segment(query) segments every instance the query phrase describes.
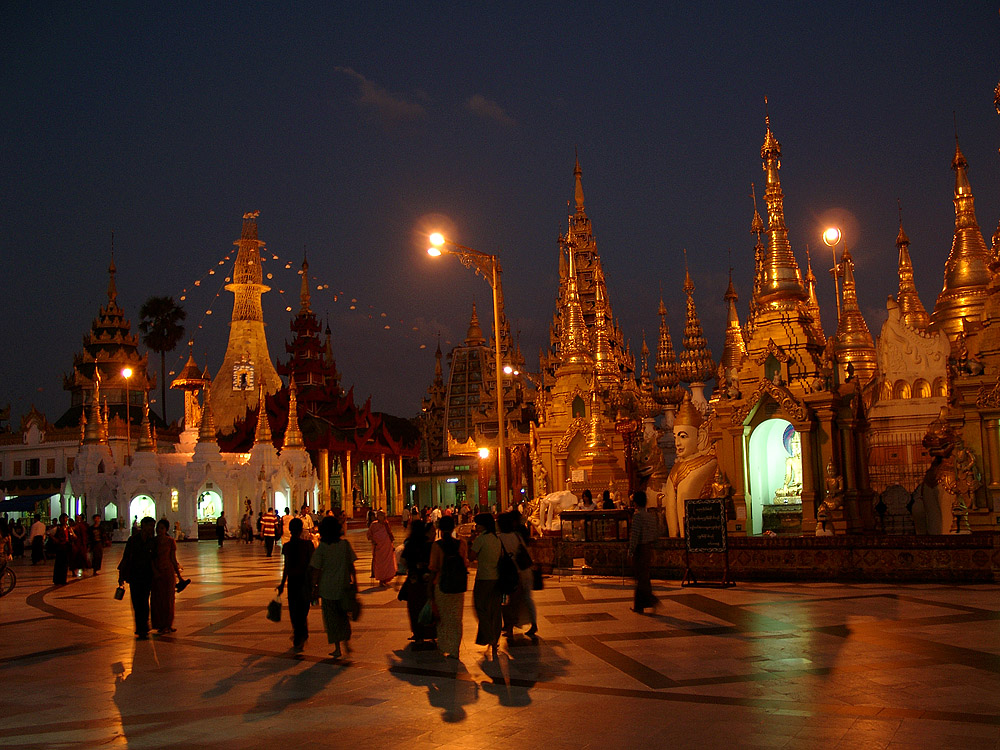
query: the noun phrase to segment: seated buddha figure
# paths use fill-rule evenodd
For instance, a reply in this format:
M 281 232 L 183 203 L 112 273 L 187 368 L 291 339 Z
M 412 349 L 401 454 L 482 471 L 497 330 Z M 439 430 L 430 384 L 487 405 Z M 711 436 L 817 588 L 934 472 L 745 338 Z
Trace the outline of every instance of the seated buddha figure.
M 691 402 L 690 394 L 686 393 L 674 419 L 673 432 L 675 443 L 676 460 L 670 471 L 663 488 L 663 501 L 669 537 L 684 537 L 684 500 L 706 498 L 711 496 L 712 483 L 717 469 L 717 461 L 714 453 L 710 452 L 707 432 L 703 427 L 703 417 Z
M 801 446 L 797 434 L 791 443 L 792 454 L 785 459 L 785 475 L 783 485 L 776 490 L 773 502 L 776 504 L 801 503 L 802 483 L 802 471 Z

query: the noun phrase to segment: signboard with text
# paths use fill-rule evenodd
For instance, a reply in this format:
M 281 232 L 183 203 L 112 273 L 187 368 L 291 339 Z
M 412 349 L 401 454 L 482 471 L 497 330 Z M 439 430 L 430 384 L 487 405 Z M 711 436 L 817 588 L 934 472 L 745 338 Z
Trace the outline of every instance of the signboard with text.
M 717 499 L 685 499 L 685 534 L 687 551 L 701 553 L 725 552 L 727 548 L 727 524 L 725 500 L 720 498 Z

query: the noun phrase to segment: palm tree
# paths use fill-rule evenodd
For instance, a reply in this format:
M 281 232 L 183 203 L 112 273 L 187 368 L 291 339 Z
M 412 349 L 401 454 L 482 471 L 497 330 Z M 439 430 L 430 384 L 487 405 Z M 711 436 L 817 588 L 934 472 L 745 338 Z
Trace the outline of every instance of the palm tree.
M 184 329 L 182 322 L 186 317 L 186 312 L 174 302 L 174 298 L 161 296 L 148 298 L 139 310 L 140 321 L 139 328 L 143 343 L 151 350 L 160 354 L 161 358 L 161 401 L 164 421 L 168 423 L 165 397 L 166 389 L 165 352 L 172 351 L 183 337 Z

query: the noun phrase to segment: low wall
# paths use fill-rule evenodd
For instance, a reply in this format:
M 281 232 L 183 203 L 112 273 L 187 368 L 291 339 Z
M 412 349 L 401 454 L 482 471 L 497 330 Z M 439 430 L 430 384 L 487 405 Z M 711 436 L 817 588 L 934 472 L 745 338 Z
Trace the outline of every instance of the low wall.
M 949 582 L 956 583 L 1000 582 L 1000 534 L 993 531 L 966 535 L 944 536 L 875 536 L 795 537 L 729 537 L 730 576 L 737 581 Z M 594 574 L 615 576 L 632 575 L 625 542 L 571 542 L 552 537 L 533 540 L 532 556 L 545 572 L 574 567 L 574 560 L 583 559 Z M 684 539 L 662 539 L 654 546 L 653 577 L 663 579 L 682 579 L 685 571 Z M 699 581 L 721 580 L 723 567 L 723 554 L 691 554 L 692 569 Z

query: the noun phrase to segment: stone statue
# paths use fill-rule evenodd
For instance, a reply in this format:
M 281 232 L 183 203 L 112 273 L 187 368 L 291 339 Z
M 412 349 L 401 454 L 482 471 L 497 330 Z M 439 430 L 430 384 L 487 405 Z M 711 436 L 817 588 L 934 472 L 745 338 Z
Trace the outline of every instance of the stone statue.
M 974 454 L 964 446 L 964 442 L 954 433 L 947 421 L 948 407 L 942 407 L 939 416 L 929 426 L 922 443 L 932 457 L 932 462 L 926 473 L 920 488 L 924 502 L 924 508 L 927 519 L 927 530 L 929 534 L 956 534 L 969 533 L 968 518 L 968 505 L 979 485 L 975 464 Z
M 664 485 L 664 507 L 669 537 L 682 537 L 684 533 L 684 500 L 708 497 L 711 491 L 712 480 L 717 468 L 717 460 L 708 443 L 708 431 L 703 427 L 704 420 L 697 408 L 691 403 L 691 395 L 686 393 L 675 417 L 673 431 L 675 444 L 676 460 Z

